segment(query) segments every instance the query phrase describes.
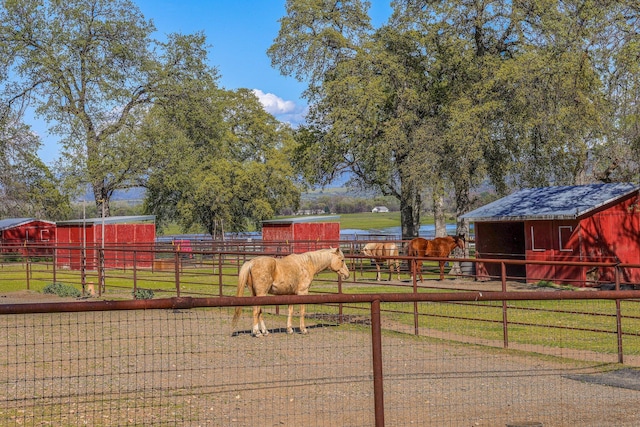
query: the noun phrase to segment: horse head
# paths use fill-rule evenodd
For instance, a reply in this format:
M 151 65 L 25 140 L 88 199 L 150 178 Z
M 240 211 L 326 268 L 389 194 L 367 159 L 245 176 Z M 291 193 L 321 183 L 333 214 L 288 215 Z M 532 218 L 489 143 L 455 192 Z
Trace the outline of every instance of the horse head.
M 331 270 L 338 273 L 344 281 L 348 278 L 350 273 L 346 264 L 344 260 L 344 255 L 340 248 L 331 248 L 332 258 L 330 266 Z
M 466 240 L 465 238 L 465 234 L 460 234 L 458 235 L 453 237 L 455 242 L 455 245 L 464 251 L 465 247 Z

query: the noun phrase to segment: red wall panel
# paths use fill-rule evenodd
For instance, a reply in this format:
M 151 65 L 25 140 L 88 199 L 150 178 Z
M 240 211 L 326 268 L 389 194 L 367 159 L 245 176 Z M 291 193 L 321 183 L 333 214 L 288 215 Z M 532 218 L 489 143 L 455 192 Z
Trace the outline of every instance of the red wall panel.
M 153 254 L 150 250 L 155 246 L 155 224 L 144 223 L 138 224 L 117 223 L 104 225 L 105 268 L 119 268 L 132 267 L 135 262 L 137 267 L 146 268 L 152 266 Z M 74 269 L 81 269 L 81 248 L 83 241 L 83 225 L 71 225 L 58 227 L 61 232 L 58 235 L 58 266 Z M 87 269 L 94 270 L 98 268 L 99 256 L 98 250 L 102 245 L 102 224 L 91 223 L 85 225 L 87 254 L 86 258 L 87 264 Z
M 307 222 L 293 223 L 273 224 L 263 224 L 262 237 L 266 252 L 288 253 L 290 246 L 293 253 L 300 253 L 328 247 L 331 242 L 338 242 L 340 238 L 340 230 L 339 223 Z M 269 243 L 284 242 L 289 246 L 285 247 L 276 247 Z

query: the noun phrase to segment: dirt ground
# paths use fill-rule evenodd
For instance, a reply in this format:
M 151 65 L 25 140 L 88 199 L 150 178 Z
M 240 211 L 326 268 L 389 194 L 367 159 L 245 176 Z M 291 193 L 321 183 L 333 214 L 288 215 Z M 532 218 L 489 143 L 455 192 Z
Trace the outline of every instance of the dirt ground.
M 0 293 L 0 304 L 15 304 L 38 303 L 56 302 L 75 301 L 79 300 L 76 298 L 62 298 L 54 294 L 47 294 L 35 291 L 27 290 L 12 292 L 4 293 Z
M 0 348 L 6 349 L 0 359 L 0 425 L 44 425 L 55 421 L 67 425 L 120 425 L 265 426 L 374 426 L 374 412 L 370 334 L 359 316 L 347 319 L 351 324 L 339 326 L 329 318 L 314 315 L 312 306 L 307 309 L 309 334 L 286 335 L 282 316 L 266 316 L 271 335 L 255 339 L 249 334 L 250 312 L 245 308 L 239 329 L 230 335 L 230 310 L 135 311 L 98 314 L 87 313 L 80 316 L 52 315 L 43 323 L 51 329 L 52 319 L 62 316 L 61 326 L 53 328 L 55 336 L 42 338 L 26 317 L 27 329 L 15 337 L 28 345 L 12 348 L 3 329 L 18 330 L 7 317 L 0 322 Z M 385 426 L 433 425 L 476 426 L 532 425 L 533 421 L 545 426 L 640 426 L 640 375 L 638 370 L 609 364 L 569 360 L 453 342 L 450 335 L 429 336 L 427 330 L 421 338 L 405 332 L 383 334 L 383 359 Z M 70 301 L 77 300 L 29 291 L 0 294 L 0 304 Z M 500 291 L 501 283 L 450 281 L 439 282 L 439 286 L 454 289 Z M 541 289 L 520 283 L 510 283 L 508 290 L 519 291 Z M 106 342 L 116 353 L 86 354 L 87 348 L 102 350 Z M 66 396 L 60 404 L 40 396 L 50 392 Z M 56 361 L 51 372 L 37 370 L 50 358 Z M 24 384 L 14 375 L 32 372 L 34 377 Z M 394 330 L 393 322 L 384 321 L 383 330 Z M 29 345 L 50 339 L 51 345 Z M 71 367 L 92 368 L 88 374 Z M 74 321 L 84 325 L 80 330 L 72 327 Z M 35 364 L 22 364 L 22 360 L 33 360 Z M 37 413 L 55 408 L 54 413 Z

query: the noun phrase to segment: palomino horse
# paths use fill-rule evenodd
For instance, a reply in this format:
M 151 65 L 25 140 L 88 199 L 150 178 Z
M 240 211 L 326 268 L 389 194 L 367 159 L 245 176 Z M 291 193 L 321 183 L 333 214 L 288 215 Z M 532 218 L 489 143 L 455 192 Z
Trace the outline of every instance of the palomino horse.
M 282 258 L 276 258 L 265 256 L 256 257 L 244 263 L 239 272 L 237 297 L 243 296 L 245 285 L 250 288 L 252 296 L 279 295 L 307 295 L 314 276 L 325 269 L 329 269 L 341 275 L 343 279 L 349 278 L 349 271 L 344 261 L 344 253 L 338 248 L 330 248 L 298 254 L 291 254 Z M 262 315 L 262 310 L 260 306 L 254 306 L 253 317 L 252 335 L 257 337 L 268 334 Z M 287 333 L 293 333 L 292 325 L 293 305 L 288 305 Z M 307 331 L 304 323 L 305 305 L 300 306 L 300 332 L 306 335 Z M 233 322 L 234 328 L 241 313 L 242 307 L 236 307 Z
M 377 269 L 376 281 L 381 281 L 381 264 L 383 264 L 387 261 L 389 268 L 389 279 L 390 281 L 395 267 L 398 276 L 398 280 L 400 280 L 400 261 L 397 259 L 388 258 L 386 257 L 398 256 L 399 252 L 395 243 L 391 242 L 370 242 L 365 245 L 362 250 L 362 254 L 370 257 L 375 264 Z
M 464 235 L 460 235 L 456 236 L 449 236 L 436 238 L 432 240 L 427 240 L 423 238 L 415 238 L 410 241 L 407 248 L 407 255 L 415 257 L 431 257 L 444 258 L 448 257 L 454 248 L 458 247 L 464 251 L 465 245 L 465 239 Z M 421 283 L 423 281 L 422 270 L 422 261 L 417 261 L 416 269 L 420 278 Z M 442 281 L 443 275 L 444 261 L 440 261 L 440 278 Z

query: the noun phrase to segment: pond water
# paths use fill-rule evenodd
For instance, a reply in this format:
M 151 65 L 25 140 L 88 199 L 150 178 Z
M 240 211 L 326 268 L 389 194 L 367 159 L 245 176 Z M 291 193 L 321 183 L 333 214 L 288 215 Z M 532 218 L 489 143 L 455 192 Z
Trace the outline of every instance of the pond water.
M 393 236 L 393 239 L 400 240 L 401 238 L 401 229 L 400 225 L 395 227 L 391 227 L 380 229 L 370 229 L 366 230 L 358 229 L 341 229 L 340 234 L 342 240 L 350 240 L 367 239 L 373 236 Z M 419 230 L 419 236 L 427 239 L 431 239 L 435 237 L 435 225 L 431 224 L 427 225 L 422 225 Z M 456 233 L 456 224 L 446 224 L 447 234 L 452 235 Z

